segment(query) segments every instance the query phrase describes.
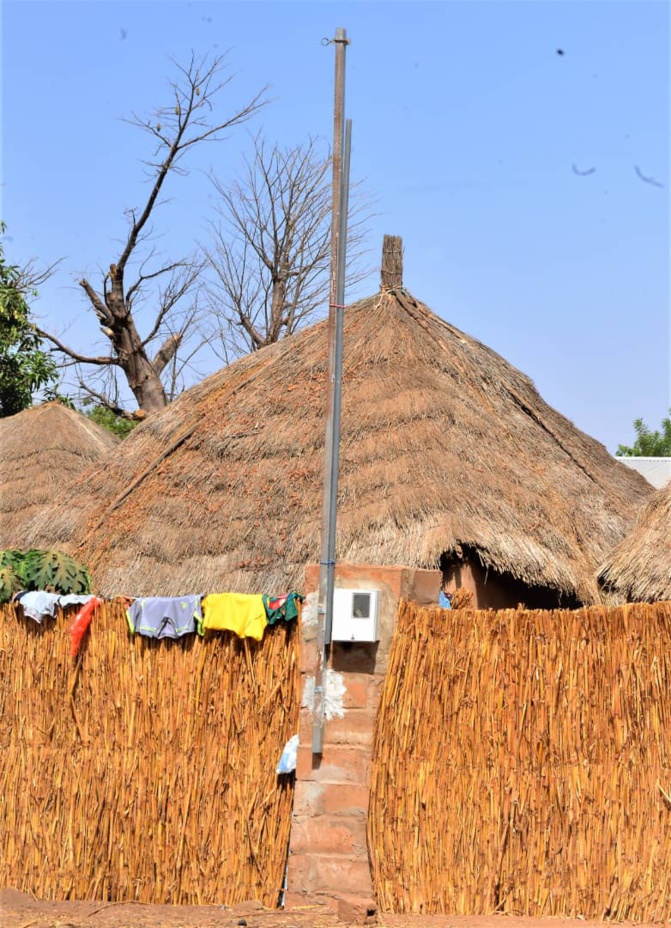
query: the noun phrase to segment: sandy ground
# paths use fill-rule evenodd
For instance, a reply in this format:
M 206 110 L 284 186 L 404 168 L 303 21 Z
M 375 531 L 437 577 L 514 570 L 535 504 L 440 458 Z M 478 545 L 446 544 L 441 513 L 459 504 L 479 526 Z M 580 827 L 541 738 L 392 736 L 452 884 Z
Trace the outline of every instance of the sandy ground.
M 0 890 L 0 928 L 258 928 L 342 928 L 343 924 L 363 925 L 363 918 L 348 922 L 340 921 L 336 911 L 325 905 L 313 904 L 280 910 L 266 909 L 256 902 L 233 907 L 219 906 L 179 907 L 133 903 L 53 902 L 42 901 L 12 889 Z M 367 924 L 390 928 L 497 928 L 603 928 L 603 922 L 557 918 L 536 919 L 507 916 L 410 916 L 379 913 L 375 919 L 369 919 Z

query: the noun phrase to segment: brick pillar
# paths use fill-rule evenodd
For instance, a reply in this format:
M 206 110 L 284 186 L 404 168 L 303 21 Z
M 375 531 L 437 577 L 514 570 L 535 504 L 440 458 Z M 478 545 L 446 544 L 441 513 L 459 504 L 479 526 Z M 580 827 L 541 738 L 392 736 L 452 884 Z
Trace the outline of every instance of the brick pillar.
M 317 605 L 319 570 L 317 564 L 306 568 L 305 599 L 303 610 L 301 664 L 302 702 L 300 720 L 300 740 L 290 846 L 287 902 L 299 905 L 307 896 L 321 896 L 334 903 L 345 898 L 372 899 L 373 894 L 366 836 L 374 728 L 399 599 L 404 598 L 426 603 L 437 602 L 441 576 L 438 571 L 419 571 L 402 568 L 338 565 L 335 579 L 336 587 L 380 590 L 380 641 L 376 643 L 333 643 L 326 678 L 327 718 L 322 756 L 312 755 L 312 696 L 317 653 Z

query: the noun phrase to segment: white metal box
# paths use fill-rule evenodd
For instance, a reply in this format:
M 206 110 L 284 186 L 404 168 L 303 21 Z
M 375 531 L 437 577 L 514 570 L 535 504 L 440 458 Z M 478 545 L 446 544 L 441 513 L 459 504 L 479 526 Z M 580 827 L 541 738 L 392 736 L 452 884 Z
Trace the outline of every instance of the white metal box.
M 335 588 L 334 592 L 332 632 L 332 640 L 336 641 L 359 642 L 375 642 L 379 640 L 379 590 L 347 589 Z

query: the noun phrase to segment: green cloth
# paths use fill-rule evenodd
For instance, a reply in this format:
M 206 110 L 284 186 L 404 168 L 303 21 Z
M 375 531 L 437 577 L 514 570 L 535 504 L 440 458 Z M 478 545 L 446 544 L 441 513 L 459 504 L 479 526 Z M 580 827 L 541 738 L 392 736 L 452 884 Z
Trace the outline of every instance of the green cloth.
M 272 597 L 266 594 L 263 595 L 263 602 L 266 612 L 267 621 L 269 625 L 276 624 L 278 621 L 283 620 L 288 622 L 294 620 L 298 615 L 298 603 L 303 603 L 303 596 L 293 590 L 289 593 L 278 597 Z

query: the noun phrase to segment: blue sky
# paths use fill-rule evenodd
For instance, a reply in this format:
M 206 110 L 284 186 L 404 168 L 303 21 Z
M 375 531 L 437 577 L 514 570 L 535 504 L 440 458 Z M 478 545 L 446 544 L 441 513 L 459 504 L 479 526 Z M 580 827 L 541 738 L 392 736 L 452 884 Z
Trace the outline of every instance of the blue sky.
M 2 6 L 2 217 L 8 222 L 7 257 L 14 262 L 64 260 L 34 306 L 45 328 L 61 333 L 76 349 L 96 353 L 106 346 L 75 282 L 111 262 L 125 231 L 124 209 L 140 203 L 147 190 L 140 161 L 149 154 L 142 134 L 121 120 L 132 111 L 145 115 L 164 100 L 173 58 L 227 51 L 235 78 L 228 92 L 231 108 L 268 83 L 272 102 L 249 128 L 283 144 L 303 143 L 309 135 L 332 138 L 333 48 L 320 43 L 341 25 L 351 38 L 347 61 L 347 115 L 353 119 L 352 172 L 378 200 L 367 244 L 375 266 L 384 232 L 404 237 L 405 282 L 409 290 L 444 318 L 489 345 L 532 378 L 544 399 L 610 448 L 633 440 L 632 420 L 640 415 L 655 428 L 671 404 L 669 281 L 669 5 L 663 0 L 498 0 L 459 2 L 215 2 L 84 0 L 77 2 L 5 0 Z M 224 143 L 195 153 L 188 176 L 171 178 L 168 202 L 156 216 L 155 227 L 164 253 L 177 256 L 205 237 L 213 203 L 207 173 L 212 167 L 224 181 L 237 171 L 250 144 L 249 130 L 240 128 Z M 348 300 L 377 290 L 377 275 L 347 294 Z

